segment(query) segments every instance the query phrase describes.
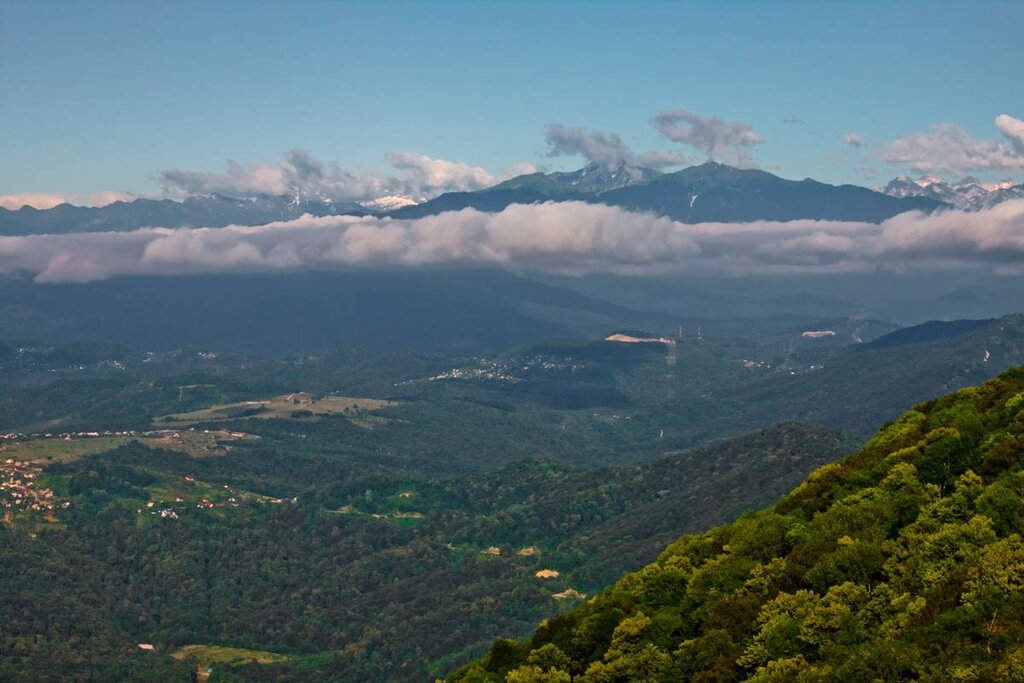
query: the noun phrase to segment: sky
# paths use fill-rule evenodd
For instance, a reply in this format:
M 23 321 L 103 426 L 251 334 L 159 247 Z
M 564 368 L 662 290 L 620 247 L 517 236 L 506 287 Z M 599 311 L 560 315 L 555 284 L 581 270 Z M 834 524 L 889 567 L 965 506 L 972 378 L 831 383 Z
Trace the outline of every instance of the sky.
M 353 200 L 382 194 L 427 195 L 450 189 L 473 189 L 527 170 L 572 170 L 592 159 L 626 159 L 674 168 L 715 158 L 797 179 L 811 177 L 830 183 L 879 184 L 900 173 L 1024 180 L 1023 2 L 838 3 L 470 2 L 69 2 L 0 0 L 0 196 L 40 194 L 98 204 L 126 194 L 178 196 L 233 182 L 272 187 L 297 174 L 352 189 Z

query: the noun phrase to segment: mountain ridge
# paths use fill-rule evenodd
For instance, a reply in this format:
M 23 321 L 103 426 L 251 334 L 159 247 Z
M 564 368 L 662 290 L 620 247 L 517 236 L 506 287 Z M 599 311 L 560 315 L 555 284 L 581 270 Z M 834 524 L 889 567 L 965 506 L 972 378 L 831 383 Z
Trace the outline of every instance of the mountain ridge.
M 607 204 L 633 211 L 648 211 L 687 223 L 706 222 L 747 222 L 757 220 L 782 221 L 804 219 L 880 222 L 897 214 L 913 210 L 929 212 L 949 205 L 927 197 L 891 197 L 867 188 L 850 185 L 835 186 L 808 179 L 798 181 L 788 180 L 762 170 L 741 169 L 710 161 L 667 174 L 651 171 L 644 182 L 628 182 L 595 192 L 581 192 L 561 175 L 536 173 L 514 178 L 491 188 L 473 192 L 449 193 L 415 206 L 403 207 L 387 214 L 396 218 L 414 218 L 466 208 L 475 208 L 485 211 L 498 211 L 513 203 L 576 200 Z
M 346 215 L 362 216 L 377 215 L 407 220 L 467 208 L 494 213 L 514 204 L 572 200 L 607 204 L 633 211 L 649 211 L 684 222 L 717 222 L 802 219 L 880 221 L 908 210 L 933 211 L 949 204 L 924 196 L 893 197 L 860 186 L 827 184 L 809 179 L 794 182 L 764 171 L 736 168 L 711 161 L 668 174 L 625 163 L 609 166 L 591 164 L 572 172 L 535 173 L 518 176 L 479 191 L 446 193 L 422 203 L 406 204 L 403 197 L 388 197 L 377 203 L 336 203 L 322 197 L 301 194 L 239 198 L 221 194 L 191 196 L 182 201 L 144 198 L 115 202 L 101 208 L 62 204 L 44 211 L 28 206 L 13 210 L 0 207 L 0 235 L 56 234 L 76 232 L 128 231 L 144 227 L 223 227 L 230 224 L 253 225 L 292 220 L 307 214 L 315 216 Z
M 967 176 L 956 182 L 948 181 L 940 177 L 923 175 L 915 179 L 902 175 L 890 181 L 886 186 L 873 189 L 887 195 L 899 198 L 915 197 L 925 197 L 949 204 L 963 210 L 975 210 L 987 208 L 1006 200 L 1024 198 L 1024 184 L 1013 180 L 1006 180 L 996 183 L 984 183 L 971 176 Z

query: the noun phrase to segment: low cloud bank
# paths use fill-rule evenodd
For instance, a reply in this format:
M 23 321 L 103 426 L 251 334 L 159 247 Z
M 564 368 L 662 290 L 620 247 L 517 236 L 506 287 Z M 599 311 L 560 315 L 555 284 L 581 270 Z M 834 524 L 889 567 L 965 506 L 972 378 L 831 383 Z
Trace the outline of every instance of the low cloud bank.
M 224 173 L 210 173 L 192 170 L 176 169 L 161 171 L 160 177 L 165 193 L 172 196 L 202 195 L 216 193 L 242 197 L 261 195 L 303 195 L 350 202 L 369 201 L 383 196 L 400 195 L 420 200 L 447 191 L 468 191 L 488 187 L 508 177 L 535 170 L 532 165 L 524 163 L 511 165 L 499 175 L 493 175 L 481 167 L 400 151 L 391 151 L 387 156 L 390 165 L 398 171 L 397 175 L 366 170 L 349 171 L 335 164 L 326 164 L 315 158 L 306 150 L 292 149 L 281 162 L 270 164 L 253 161 L 243 166 L 230 160 Z
M 471 208 L 418 219 L 337 216 L 311 217 L 254 227 L 198 228 L 146 228 L 130 232 L 0 237 L 0 274 L 32 276 L 37 282 L 84 282 L 121 275 L 291 271 L 359 267 L 411 267 L 442 264 L 495 266 L 570 274 L 607 273 L 655 274 L 680 272 L 722 275 L 765 273 L 787 274 L 861 272 L 884 268 L 893 270 L 980 267 L 1000 272 L 1024 274 L 1024 200 L 1013 200 L 979 212 L 904 213 L 880 224 L 809 220 L 774 222 L 684 224 L 648 213 L 634 213 L 606 205 L 572 202 L 514 205 L 491 215 Z

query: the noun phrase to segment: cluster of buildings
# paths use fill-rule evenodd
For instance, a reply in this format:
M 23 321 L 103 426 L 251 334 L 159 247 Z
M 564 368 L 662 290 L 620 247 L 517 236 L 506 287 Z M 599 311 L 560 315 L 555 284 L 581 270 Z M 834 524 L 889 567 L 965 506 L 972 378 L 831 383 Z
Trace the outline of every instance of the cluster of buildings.
M 0 508 L 4 508 L 6 512 L 39 511 L 49 511 L 58 506 L 58 501 L 54 497 L 53 491 L 47 488 L 37 486 L 36 478 L 38 473 L 37 469 L 30 467 L 29 463 L 7 459 L 0 467 Z M 65 502 L 61 505 L 66 508 L 69 503 Z
M 558 371 L 568 370 L 574 372 L 584 366 L 569 358 L 559 358 L 543 355 L 539 355 L 525 359 L 521 358 L 513 359 L 502 362 L 485 362 L 479 367 L 471 367 L 455 368 L 437 375 L 426 378 L 426 381 L 436 381 L 457 379 L 462 380 L 486 380 L 504 382 L 518 382 L 524 380 L 526 375 L 539 372 Z

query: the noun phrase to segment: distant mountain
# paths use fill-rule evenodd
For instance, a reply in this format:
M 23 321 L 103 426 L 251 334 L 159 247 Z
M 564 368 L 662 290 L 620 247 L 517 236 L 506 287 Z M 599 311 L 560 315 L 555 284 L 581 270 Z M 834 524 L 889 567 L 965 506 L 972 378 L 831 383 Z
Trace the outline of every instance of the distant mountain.
M 87 207 L 62 204 L 47 210 L 39 210 L 28 205 L 16 210 L 0 209 L 0 235 L 49 234 L 84 232 L 129 231 L 143 227 L 158 226 L 171 228 L 189 226 L 220 227 L 228 225 L 258 225 L 276 221 L 292 220 L 306 214 L 317 216 L 336 215 L 365 215 L 377 212 L 354 203 L 336 203 L 326 199 L 301 196 L 260 196 L 252 198 L 236 198 L 221 194 L 193 196 L 182 201 L 141 199 L 116 202 L 103 207 Z
M 518 176 L 481 191 L 448 193 L 417 205 L 406 197 L 390 196 L 363 203 L 341 203 L 317 196 L 264 196 L 237 198 L 221 194 L 188 197 L 185 201 L 142 199 L 99 207 L 85 207 L 63 204 L 44 211 L 27 206 L 14 210 L 0 208 L 0 235 L 51 234 L 82 232 L 127 231 L 149 226 L 163 227 L 253 225 L 296 219 L 303 215 L 381 215 L 409 219 L 469 208 L 487 212 L 498 212 L 510 205 L 573 200 L 607 204 L 635 211 L 649 211 L 688 223 L 810 219 L 878 222 L 908 210 L 931 211 L 959 200 L 937 187 L 929 194 L 913 181 L 896 185 L 892 192 L 881 193 L 853 185 L 834 186 L 808 179 L 793 182 L 763 171 L 740 169 L 713 162 L 667 174 L 623 162 L 613 166 L 592 164 L 573 172 L 536 173 Z M 985 196 L 990 198 L 1024 196 L 1024 186 L 1004 187 Z
M 758 220 L 790 220 L 807 219 L 879 222 L 896 214 L 911 210 L 931 211 L 943 205 L 924 198 L 910 198 L 891 201 L 866 188 L 850 185 L 833 186 L 810 179 L 799 181 L 788 180 L 760 170 L 740 169 L 715 162 L 708 162 L 702 165 L 687 168 L 646 184 L 625 187 L 602 194 L 601 201 L 628 209 L 653 211 L 684 222 L 742 222 Z
M 998 183 L 984 183 L 972 176 L 968 176 L 954 183 L 939 177 L 923 175 L 916 179 L 901 175 L 891 181 L 883 188 L 876 188 L 883 193 L 896 198 L 926 197 L 955 206 L 964 210 L 975 210 L 989 207 L 1009 199 L 1024 198 L 1024 185 L 1013 180 L 1005 180 Z
M 635 211 L 649 211 L 688 223 L 811 219 L 879 222 L 900 213 L 912 210 L 931 211 L 947 205 L 926 196 L 890 197 L 863 187 L 850 185 L 834 186 L 808 179 L 800 181 L 787 180 L 763 171 L 734 168 L 714 161 L 669 174 L 623 165 L 608 170 L 592 165 L 573 173 L 531 174 L 514 178 L 488 189 L 470 193 L 448 193 L 420 205 L 401 208 L 389 214 L 395 218 L 412 218 L 470 207 L 485 211 L 498 211 L 511 204 L 573 199 L 616 206 Z
M 859 347 L 860 351 L 875 349 L 893 348 L 906 345 L 955 338 L 990 326 L 996 321 L 992 319 L 980 319 L 982 320 L 931 321 L 915 326 L 894 331 Z
M 529 188 L 554 196 L 559 194 L 570 193 L 597 194 L 630 185 L 647 183 L 660 179 L 664 174 L 656 170 L 640 167 L 623 161 L 613 166 L 592 163 L 579 170 L 571 172 L 536 173 L 516 177 L 483 191 Z

